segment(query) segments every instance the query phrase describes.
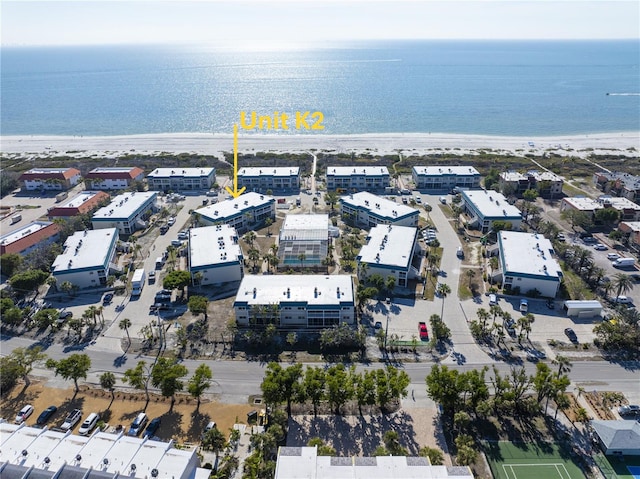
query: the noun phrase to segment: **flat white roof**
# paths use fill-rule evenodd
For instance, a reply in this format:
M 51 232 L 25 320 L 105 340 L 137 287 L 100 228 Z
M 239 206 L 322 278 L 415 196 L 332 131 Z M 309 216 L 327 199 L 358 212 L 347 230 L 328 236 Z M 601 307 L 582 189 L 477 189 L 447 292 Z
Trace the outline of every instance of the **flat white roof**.
M 602 308 L 602 304 L 596 300 L 566 300 L 564 303 L 566 306 L 576 308 L 576 307 L 591 308 Z
M 237 233 L 235 229 L 227 225 L 215 225 L 206 227 L 192 228 L 189 232 L 189 254 L 190 260 L 189 264 L 191 268 L 196 268 L 210 265 L 232 263 L 238 263 L 242 258 L 242 251 L 240 246 L 237 242 Z
M 62 203 L 54 208 L 77 208 L 79 207 L 92 198 L 96 196 L 100 192 L 96 191 L 83 191 L 74 197 L 63 203 Z
M 6 246 L 15 242 L 44 228 L 54 223 L 46 221 L 35 221 L 28 224 L 22 226 L 17 229 L 5 234 L 0 237 L 0 245 Z
M 239 215 L 245 211 L 275 202 L 273 197 L 253 192 L 248 192 L 237 197 L 219 202 L 196 210 L 197 213 L 214 221 L 221 220 Z
M 600 196 L 599 201 L 603 204 L 609 204 L 612 208 L 620 210 L 623 209 L 640 210 L 640 205 L 637 204 L 625 197 Z
M 560 176 L 550 171 L 533 171 L 527 172 L 534 177 L 538 181 L 563 181 Z
M 283 302 L 290 303 L 302 303 L 311 306 L 333 305 L 338 306 L 345 303 L 353 304 L 354 299 L 352 279 L 350 275 L 247 275 L 242 280 L 236 298 L 236 303 L 252 305 L 279 304 Z
M 601 209 L 604 207 L 601 204 L 594 200 L 590 198 L 586 197 L 567 197 L 562 200 L 574 208 L 581 211 L 589 211 Z
M 313 240 L 328 240 L 329 222 L 329 218 L 327 214 L 288 214 L 285 217 L 279 236 L 280 241 Z
M 118 236 L 118 232 L 116 228 L 104 228 L 106 229 L 91 230 L 76 232 L 72 236 L 68 237 L 64 244 L 64 252 L 55 259 L 52 266 L 53 273 L 68 272 L 85 268 L 96 268 L 104 265 L 112 247 L 115 247 Z
M 68 167 L 64 168 L 33 168 L 25 172 L 26 173 L 32 174 L 47 173 L 51 174 L 52 173 L 63 173 L 71 169 L 74 169 L 71 167 Z
M 173 448 L 171 443 L 150 440 L 122 435 L 100 432 L 87 437 L 66 434 L 33 427 L 19 426 L 3 422 L 0 426 L 0 445 L 2 452 L 2 462 L 19 465 L 26 468 L 45 469 L 52 475 L 64 467 L 78 467 L 86 471 L 90 469 L 99 473 L 118 474 L 132 478 L 151 478 L 151 471 L 156 468 L 159 479 L 178 479 L 184 477 L 194 477 L 197 462 L 195 450 L 180 450 Z M 51 460 L 47 466 L 44 462 L 46 456 Z M 130 469 L 133 463 L 136 467 L 135 472 Z M 22 455 L 23 450 L 27 450 L 27 456 Z
M 358 256 L 359 261 L 373 265 L 390 266 L 401 268 L 406 268 L 409 266 L 416 240 L 418 229 L 413 227 L 390 225 L 377 225 L 371 229 L 368 235 L 368 243 L 363 246 Z
M 239 169 L 238 176 L 261 177 L 261 176 L 270 177 L 268 176 L 282 177 L 299 176 L 299 167 L 247 167 Z
M 526 179 L 526 176 L 519 172 L 515 171 L 508 171 L 500 173 L 500 177 L 505 181 L 520 181 Z
M 419 214 L 417 210 L 406 205 L 397 203 L 393 201 L 378 196 L 368 192 L 359 192 L 352 195 L 346 195 L 341 197 L 340 201 L 350 206 L 362 209 L 366 209 L 380 217 L 393 220 L 415 214 Z
M 432 466 L 427 458 L 419 457 L 395 456 L 360 457 L 342 457 L 318 456 L 316 447 L 281 447 L 278 452 L 275 479 L 389 479 L 393 478 L 412 479 L 424 478 L 439 479 L 473 479 L 473 474 L 467 466 Z
M 327 169 L 327 176 L 357 176 L 361 175 L 368 176 L 388 176 L 389 172 L 387 166 L 329 166 Z
M 625 221 L 621 223 L 624 223 L 631 231 L 636 232 L 640 232 L 640 221 Z
M 149 192 L 128 192 L 117 196 L 112 200 L 110 204 L 96 211 L 93 215 L 92 220 L 113 220 L 111 221 L 125 220 L 135 215 L 140 209 L 144 207 L 147 202 L 157 196 L 157 192 L 151 191 Z
M 521 213 L 519 209 L 513 205 L 509 204 L 506 199 L 501 193 L 491 190 L 468 190 L 461 192 L 463 197 L 466 197 L 484 217 L 498 217 L 511 218 L 516 217 L 521 218 Z
M 214 173 L 215 169 L 210 167 L 206 168 L 186 168 L 175 167 L 171 168 L 157 168 L 147 175 L 147 178 L 157 179 L 162 178 L 175 178 L 179 177 L 184 178 L 194 178 L 207 177 Z
M 499 231 L 501 261 L 505 268 L 502 274 L 518 274 L 530 276 L 543 276 L 551 278 L 560 278 L 561 274 L 561 268 L 554 256 L 555 254 L 551 242 L 541 234 L 506 231 Z
M 416 174 L 422 176 L 440 176 L 449 175 L 460 176 L 479 175 L 478 170 L 471 166 L 414 166 L 413 169 Z

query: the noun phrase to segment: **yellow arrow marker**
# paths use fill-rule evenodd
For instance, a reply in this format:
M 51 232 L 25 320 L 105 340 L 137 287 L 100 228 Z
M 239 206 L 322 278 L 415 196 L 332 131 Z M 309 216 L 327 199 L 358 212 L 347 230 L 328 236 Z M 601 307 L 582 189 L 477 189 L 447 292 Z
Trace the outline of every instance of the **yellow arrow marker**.
M 238 128 L 237 124 L 234 124 L 234 146 L 233 144 L 234 152 L 234 175 L 233 191 L 230 187 L 226 187 L 226 189 L 235 199 L 239 196 L 245 191 L 246 187 L 242 187 L 239 191 L 238 188 L 238 166 L 237 162 L 238 148 Z

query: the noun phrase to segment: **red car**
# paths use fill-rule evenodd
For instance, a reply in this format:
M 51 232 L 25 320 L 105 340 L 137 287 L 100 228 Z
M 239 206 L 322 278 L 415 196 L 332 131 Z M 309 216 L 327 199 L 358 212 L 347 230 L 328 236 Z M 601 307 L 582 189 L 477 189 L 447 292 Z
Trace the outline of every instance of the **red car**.
M 419 322 L 419 331 L 420 339 L 424 341 L 428 341 L 429 337 L 427 327 L 425 322 Z

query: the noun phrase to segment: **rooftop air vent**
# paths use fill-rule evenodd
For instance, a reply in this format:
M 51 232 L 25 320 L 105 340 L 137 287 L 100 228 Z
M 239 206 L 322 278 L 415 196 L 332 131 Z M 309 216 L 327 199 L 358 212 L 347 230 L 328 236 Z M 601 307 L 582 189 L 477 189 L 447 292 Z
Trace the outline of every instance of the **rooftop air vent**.
M 47 457 L 49 456 L 45 457 L 43 461 L 45 464 L 49 464 L 51 461 L 49 457 Z
M 151 476 L 154 478 L 158 477 L 159 472 L 158 469 L 155 468 L 151 470 Z
M 75 460 L 79 462 L 82 460 L 82 456 L 79 454 L 78 453 L 75 457 Z

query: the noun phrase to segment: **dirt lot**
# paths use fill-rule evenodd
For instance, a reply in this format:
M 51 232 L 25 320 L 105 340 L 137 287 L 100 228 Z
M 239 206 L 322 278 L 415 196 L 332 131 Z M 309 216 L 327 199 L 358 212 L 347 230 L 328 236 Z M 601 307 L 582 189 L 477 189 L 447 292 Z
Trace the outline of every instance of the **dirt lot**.
M 126 429 L 137 414 L 145 409 L 145 393 L 128 393 L 116 391 L 115 398 L 111 404 L 111 394 L 107 391 L 83 386 L 74 399 L 74 389 L 58 389 L 45 387 L 40 383 L 33 382 L 28 388 L 23 389 L 21 383 L 1 401 L 0 408 L 0 416 L 12 422 L 17 412 L 26 404 L 32 404 L 35 408 L 35 412 L 27 421 L 27 425 L 34 425 L 39 414 L 49 405 L 55 405 L 59 408 L 49 423 L 49 427 L 59 427 L 68 412 L 76 408 L 82 408 L 84 418 L 91 412 L 99 412 L 102 418 L 112 426 L 122 424 Z M 198 442 L 205 426 L 210 421 L 215 421 L 219 429 L 226 435 L 235 422 L 246 423 L 246 414 L 254 408 L 250 405 L 232 405 L 213 402 L 203 399 L 199 411 L 196 411 L 196 400 L 186 396 L 178 396 L 172 411 L 170 411 L 170 400 L 152 394 L 151 399 L 145 411 L 150 418 L 161 417 L 161 425 L 156 435 L 163 440 L 173 439 L 180 443 L 191 443 Z

